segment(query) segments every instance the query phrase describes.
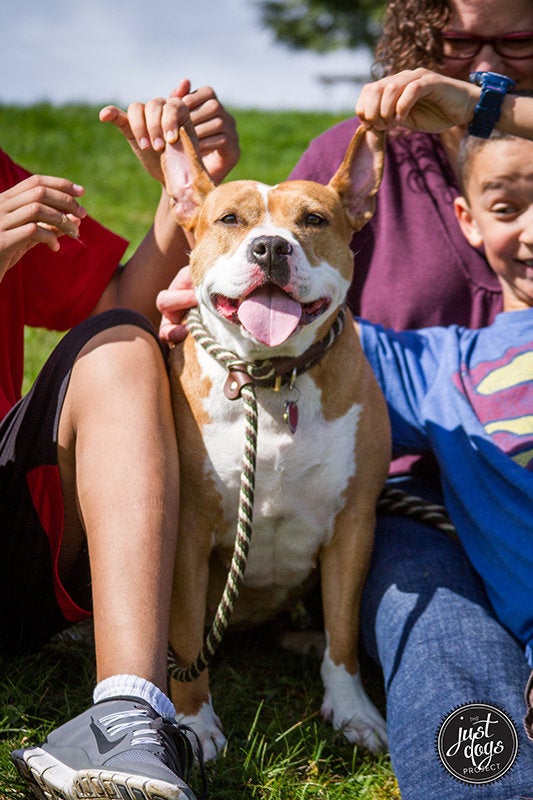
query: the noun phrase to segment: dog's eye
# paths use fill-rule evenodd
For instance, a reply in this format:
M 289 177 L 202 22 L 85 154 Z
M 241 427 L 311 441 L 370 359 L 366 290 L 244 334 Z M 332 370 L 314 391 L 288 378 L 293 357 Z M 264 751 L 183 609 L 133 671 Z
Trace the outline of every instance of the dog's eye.
M 327 220 L 324 217 L 317 213 L 312 212 L 307 215 L 304 220 L 306 225 L 315 227 L 319 227 L 327 224 Z
M 236 214 L 232 213 L 227 213 L 222 216 L 219 220 L 222 224 L 227 225 L 235 225 L 238 223 L 238 219 Z

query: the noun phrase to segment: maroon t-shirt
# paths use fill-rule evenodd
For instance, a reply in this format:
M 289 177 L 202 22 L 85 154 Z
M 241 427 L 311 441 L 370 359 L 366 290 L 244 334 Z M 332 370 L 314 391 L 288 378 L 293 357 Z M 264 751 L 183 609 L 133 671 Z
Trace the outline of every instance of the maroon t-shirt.
M 377 196 L 376 211 L 370 222 L 354 235 L 351 245 L 354 255 L 354 276 L 348 295 L 348 301 L 353 314 L 397 330 L 416 329 L 427 326 L 457 324 L 477 328 L 488 325 L 502 308 L 501 289 L 482 252 L 470 246 L 459 227 L 453 208 L 453 198 L 461 194 L 455 175 L 437 135 L 404 131 L 387 136 L 384 176 Z M 355 117 L 336 125 L 313 141 L 290 175 L 291 179 L 306 179 L 326 184 L 336 171 L 359 123 Z M 433 458 L 426 453 L 424 459 L 409 455 L 391 464 L 391 474 L 437 469 Z
M 475 328 L 489 324 L 502 307 L 500 286 L 481 252 L 471 247 L 463 236 L 455 217 L 452 200 L 461 193 L 454 174 L 438 136 L 415 132 L 403 132 L 397 135 L 388 135 L 383 180 L 377 196 L 376 212 L 371 221 L 352 238 L 355 261 L 355 272 L 348 298 L 353 313 L 375 322 L 400 330 L 455 323 Z M 289 177 L 327 183 L 335 172 L 359 123 L 355 117 L 334 127 L 313 141 Z

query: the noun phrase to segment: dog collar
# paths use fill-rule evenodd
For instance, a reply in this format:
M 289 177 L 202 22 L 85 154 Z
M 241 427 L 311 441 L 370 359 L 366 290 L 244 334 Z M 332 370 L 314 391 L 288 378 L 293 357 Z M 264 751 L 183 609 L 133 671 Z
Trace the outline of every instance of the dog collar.
M 243 387 L 250 384 L 279 391 L 283 385 L 292 386 L 297 376 L 317 365 L 342 331 L 346 317 L 346 309 L 342 306 L 325 337 L 308 348 L 300 357 L 281 357 L 250 362 L 243 361 L 236 354 L 218 347 L 205 327 L 199 309 L 191 309 L 187 317 L 187 327 L 198 343 L 229 370 L 224 387 L 224 395 L 231 400 L 239 399 Z

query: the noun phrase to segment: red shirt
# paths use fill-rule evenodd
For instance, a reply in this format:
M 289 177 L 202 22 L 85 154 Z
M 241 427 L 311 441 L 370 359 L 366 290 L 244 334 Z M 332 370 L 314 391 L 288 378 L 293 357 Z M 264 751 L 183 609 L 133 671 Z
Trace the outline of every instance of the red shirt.
M 68 330 L 89 316 L 118 266 L 128 243 L 89 217 L 81 222 L 79 239 L 75 240 L 67 236 L 60 237 L 60 252 L 54 253 L 45 245 L 39 244 L 29 250 L 15 266 L 8 271 L 0 283 L 0 420 L 20 398 L 24 365 L 24 325 L 55 330 Z M 29 177 L 30 173 L 12 161 L 6 153 L 0 150 L 0 193 Z

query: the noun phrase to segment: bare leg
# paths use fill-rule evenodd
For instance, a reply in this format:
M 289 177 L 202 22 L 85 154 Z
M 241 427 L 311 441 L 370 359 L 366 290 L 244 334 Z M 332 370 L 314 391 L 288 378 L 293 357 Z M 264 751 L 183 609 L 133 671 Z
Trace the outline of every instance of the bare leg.
M 165 691 L 169 611 L 179 504 L 177 451 L 166 370 L 155 338 L 133 323 L 116 326 L 94 336 L 81 351 L 72 370 L 59 425 L 58 454 L 64 497 L 65 524 L 59 567 L 61 578 L 67 578 L 86 534 L 91 565 L 98 684 L 91 707 L 50 733 L 40 746 L 15 750 L 11 756 L 19 771 L 38 796 L 82 797 L 135 797 L 141 800 L 196 800 L 188 782 L 195 755 L 184 728 L 172 719 L 174 711 Z
M 154 340 L 141 329 L 120 325 L 95 336 L 81 352 L 74 366 L 61 417 L 59 431 L 59 460 L 65 503 L 65 535 L 60 558 L 60 573 L 66 574 L 85 533 L 87 537 L 91 567 L 97 667 L 97 681 L 118 674 L 130 673 L 145 678 L 166 692 L 166 657 L 170 595 L 178 520 L 179 484 L 177 447 L 171 410 L 168 381 L 162 357 Z

